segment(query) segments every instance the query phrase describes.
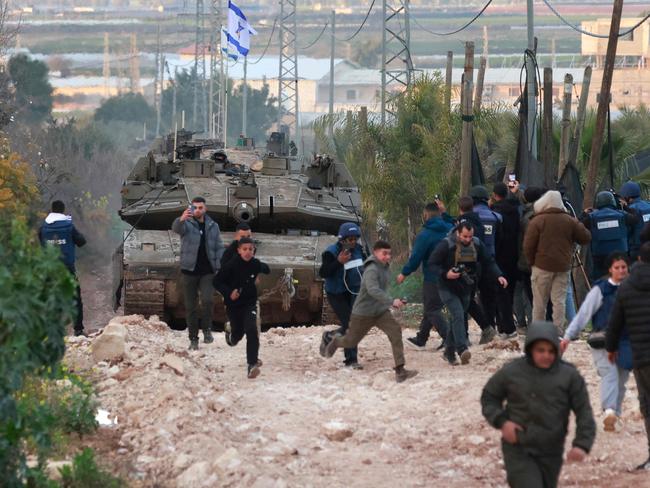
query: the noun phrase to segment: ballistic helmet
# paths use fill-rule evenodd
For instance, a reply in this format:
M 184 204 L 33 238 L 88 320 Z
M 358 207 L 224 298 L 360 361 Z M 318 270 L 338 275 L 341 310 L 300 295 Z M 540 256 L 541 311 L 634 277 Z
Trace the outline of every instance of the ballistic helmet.
M 350 222 L 345 223 L 341 224 L 338 234 L 338 239 L 345 239 L 348 237 L 354 237 L 361 238 L 361 233 L 358 224 Z
M 640 185 L 636 182 L 632 181 L 628 181 L 622 185 L 619 192 L 623 198 L 637 198 L 641 196 L 641 192 Z
M 489 200 L 490 196 L 489 192 L 485 186 L 477 185 L 472 187 L 469 194 L 473 199 L 478 200 L 485 200 L 485 201 Z
M 595 206 L 598 209 L 604 208 L 609 206 L 610 207 L 616 208 L 616 200 L 612 192 L 608 191 L 601 191 L 596 195 Z

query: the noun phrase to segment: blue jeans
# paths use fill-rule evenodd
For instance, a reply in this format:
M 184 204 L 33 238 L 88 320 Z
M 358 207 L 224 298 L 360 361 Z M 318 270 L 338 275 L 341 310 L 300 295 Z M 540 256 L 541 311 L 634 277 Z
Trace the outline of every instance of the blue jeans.
M 460 296 L 452 292 L 442 284 L 439 288 L 440 297 L 450 314 L 450 321 L 446 340 L 447 352 L 452 353 L 454 352 L 459 354 L 468 349 L 465 327 L 465 315 L 468 311 L 470 300 L 469 294 Z
M 575 317 L 577 313 L 575 303 L 573 291 L 573 284 L 571 278 L 570 278 L 568 283 L 566 301 L 566 317 L 567 323 L 570 323 Z
M 620 418 L 622 411 L 622 405 L 626 389 L 626 383 L 629 377 L 630 372 L 622 368 L 616 364 L 612 364 L 608 360 L 606 349 L 592 349 L 591 350 L 593 358 L 600 380 L 600 397 L 602 410 L 613 409 Z

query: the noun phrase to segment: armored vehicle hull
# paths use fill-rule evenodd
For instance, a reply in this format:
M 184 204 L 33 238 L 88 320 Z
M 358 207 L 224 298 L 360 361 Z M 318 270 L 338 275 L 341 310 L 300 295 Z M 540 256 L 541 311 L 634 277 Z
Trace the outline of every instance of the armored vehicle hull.
M 343 222 L 358 221 L 355 208 L 359 201 L 358 191 L 347 169 L 330 158 L 318 156 L 306 167 L 297 165 L 295 158 L 276 153 L 283 148 L 284 135 L 272 135 L 267 155 L 263 159 L 254 151 L 244 149 L 223 151 L 219 142 L 192 140 L 190 133 L 179 133 L 175 136 L 169 136 L 138 161 L 123 186 L 120 217 L 133 227 L 124 234 L 123 244 L 114 255 L 114 271 L 115 309 L 122 303 L 126 314 L 158 315 L 170 323 L 181 322 L 185 319 L 180 266 L 180 237 L 170 230 L 174 219 L 180 216 L 194 197 L 203 196 L 210 217 L 219 224 L 225 246 L 230 245 L 237 223 L 249 223 L 256 245 L 256 255 L 271 267 L 271 275 L 261 275 L 258 285 L 261 326 L 336 323 L 323 293 L 323 282 L 318 273 L 322 251 L 335 240 L 339 227 Z M 216 291 L 212 321 L 218 326 L 226 321 L 222 298 Z

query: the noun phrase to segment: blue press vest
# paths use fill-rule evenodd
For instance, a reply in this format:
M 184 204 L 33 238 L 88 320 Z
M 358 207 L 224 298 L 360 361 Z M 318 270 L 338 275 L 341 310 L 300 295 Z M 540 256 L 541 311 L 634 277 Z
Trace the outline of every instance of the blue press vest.
M 610 283 L 606 278 L 595 282 L 594 285 L 599 287 L 601 291 L 603 299 L 601 307 L 598 310 L 594 315 L 592 319 L 593 331 L 604 331 L 607 327 L 616 297 L 616 293 L 619 287 Z
M 52 245 L 56 246 L 60 248 L 62 261 L 69 269 L 73 270 L 75 261 L 75 246 L 72 233 L 73 228 L 73 224 L 71 220 L 53 222 L 52 224 L 44 223 L 41 229 L 41 240 L 43 244 Z
M 593 256 L 606 256 L 615 251 L 628 252 L 628 231 L 625 220 L 626 220 L 625 212 L 609 208 L 604 208 L 592 212 L 590 216 L 591 220 L 591 232 L 592 236 L 591 247 Z
M 361 266 L 347 269 L 341 266 L 335 275 L 325 279 L 325 291 L 330 294 L 355 293 L 359 292 L 361 284 L 361 276 L 363 272 L 363 256 L 361 246 L 357 244 L 351 251 L 351 258 L 349 262 L 356 260 L 361 260 Z M 343 248 L 338 242 L 327 247 L 326 251 L 337 257 Z
M 631 204 L 630 207 L 638 212 L 640 218 L 638 223 L 635 226 L 632 233 L 629 238 L 629 246 L 631 251 L 638 251 L 640 244 L 640 234 L 643 227 L 646 223 L 650 221 L 650 202 L 644 200 L 638 199 Z
M 497 225 L 502 221 L 502 216 L 496 212 L 490 210 L 486 204 L 479 204 L 474 207 L 474 211 L 478 214 L 480 220 L 484 227 L 484 234 L 483 243 L 488 253 L 493 257 L 495 256 L 495 238 Z

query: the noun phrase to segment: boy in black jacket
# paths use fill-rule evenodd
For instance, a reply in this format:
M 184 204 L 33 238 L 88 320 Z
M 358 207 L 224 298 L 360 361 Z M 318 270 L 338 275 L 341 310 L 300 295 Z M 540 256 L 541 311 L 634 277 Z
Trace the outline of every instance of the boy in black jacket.
M 259 348 L 259 333 L 257 327 L 257 297 L 256 278 L 260 273 L 270 274 L 269 266 L 254 257 L 255 249 L 252 239 L 245 237 L 240 239 L 237 250 L 238 254 L 226 263 L 215 277 L 213 282 L 214 286 L 223 296 L 229 322 L 226 326 L 225 337 L 228 345 L 235 346 L 246 334 L 247 348 L 248 378 L 253 379 L 259 375 L 261 363 L 258 358 Z

